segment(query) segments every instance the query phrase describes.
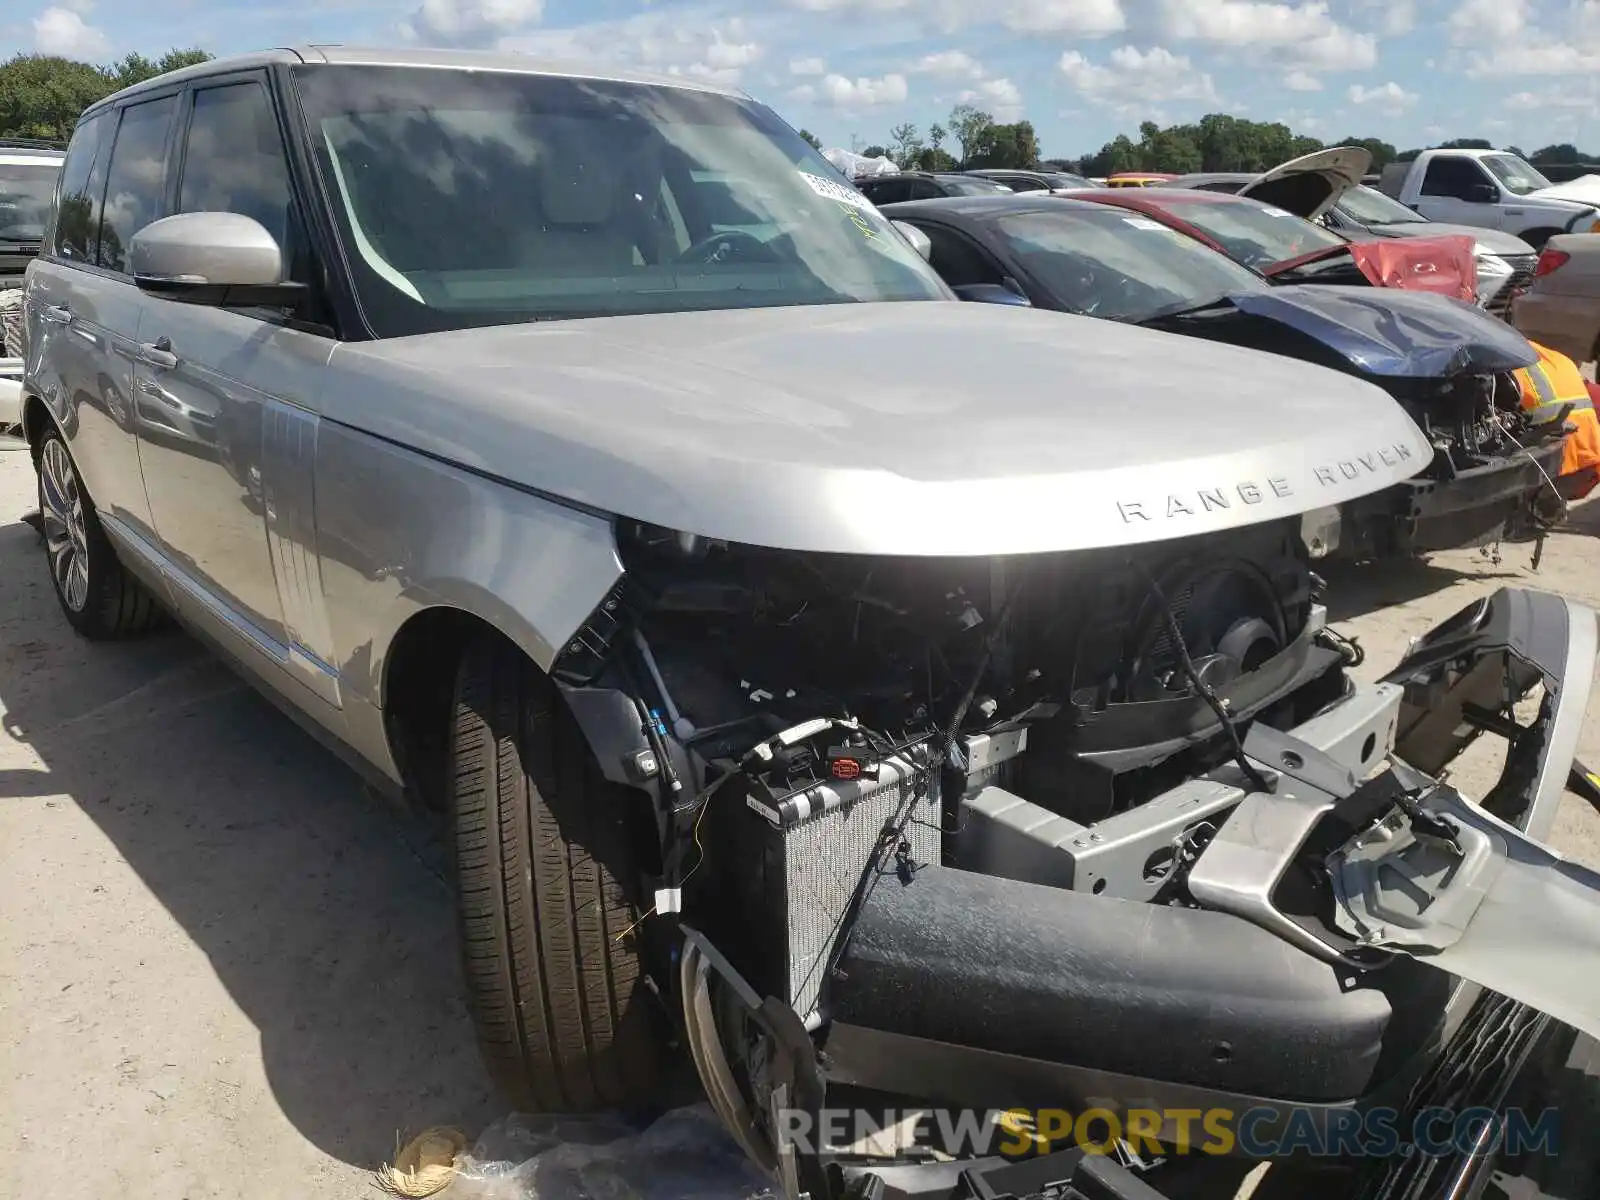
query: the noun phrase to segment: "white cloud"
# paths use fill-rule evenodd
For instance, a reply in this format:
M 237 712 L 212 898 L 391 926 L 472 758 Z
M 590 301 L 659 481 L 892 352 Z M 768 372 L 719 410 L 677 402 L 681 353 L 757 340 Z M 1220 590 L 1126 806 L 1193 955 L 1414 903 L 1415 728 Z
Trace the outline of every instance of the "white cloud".
M 62 7 L 48 7 L 33 19 L 35 47 L 40 53 L 78 59 L 98 59 L 110 54 L 110 44 L 104 33 L 96 27 L 88 25 L 76 11 Z
M 1452 41 L 1461 45 L 1493 45 L 1517 35 L 1528 25 L 1527 0 L 1463 0 L 1446 22 Z
M 1008 78 L 984 80 L 973 89 L 958 93 L 957 102 L 963 104 L 971 104 L 990 113 L 999 123 L 1009 123 L 1020 119 L 1024 114 L 1023 98 L 1019 88 Z
M 793 59 L 788 66 L 791 75 L 799 77 L 813 77 L 825 75 L 827 71 L 826 63 L 824 59 L 817 57 Z
M 1357 84 L 1350 87 L 1347 94 L 1349 101 L 1357 106 L 1371 106 L 1380 105 L 1393 111 L 1403 111 L 1414 106 L 1419 98 L 1418 94 L 1407 91 L 1394 81 L 1390 81 L 1372 88 Z
M 682 12 L 670 14 L 647 11 L 632 17 L 555 30 L 535 30 L 499 39 L 500 49 L 556 58 L 586 59 L 614 63 L 663 74 L 684 76 L 724 85 L 738 85 L 746 69 L 764 57 L 765 49 L 738 17 L 720 22 L 685 19 Z
M 1600 46 L 1588 47 L 1568 43 L 1546 44 L 1539 41 L 1525 41 L 1505 46 L 1489 54 L 1475 55 L 1466 73 L 1475 78 L 1484 77 L 1586 75 L 1600 72 Z
M 422 0 L 421 4 L 401 26 L 401 33 L 406 39 L 440 45 L 485 46 L 520 29 L 537 24 L 543 13 L 543 0 Z
M 860 77 L 853 80 L 837 74 L 830 74 L 821 82 L 820 95 L 822 101 L 832 107 L 843 109 L 859 109 L 901 103 L 908 97 L 907 81 L 902 74 L 892 73 L 878 78 Z
M 1092 101 L 1121 109 L 1175 101 L 1217 102 L 1219 98 L 1212 77 L 1196 69 L 1190 59 L 1158 46 L 1144 53 L 1129 44 L 1112 51 L 1106 65 L 1094 64 L 1077 51 L 1064 52 L 1058 63 L 1059 70 L 1071 85 Z
M 926 74 L 945 79 L 977 79 L 983 77 L 982 65 L 964 51 L 951 50 L 928 54 L 908 69 L 911 73 Z
M 815 102 L 817 95 L 815 86 L 807 84 L 792 88 L 787 94 L 788 98 L 795 103 L 804 104 L 810 104 Z
M 1375 14 L 1378 19 L 1377 31 L 1386 36 L 1396 37 L 1405 35 L 1415 29 L 1417 17 L 1415 0 L 1355 0 L 1356 9 L 1364 14 Z
M 1120 0 L 1011 0 L 1002 9 L 1002 22 L 1016 32 L 1065 33 L 1088 37 L 1106 36 L 1126 30 L 1127 22 Z M 982 12 L 986 6 L 978 2 L 973 6 Z
M 1277 59 L 1296 65 L 1338 70 L 1370 69 L 1377 61 L 1377 41 L 1373 35 L 1354 31 L 1334 20 L 1325 1 L 1297 4 L 1263 2 L 1259 0 L 1160 0 L 1159 7 L 1163 30 L 1173 38 L 1241 48 L 1248 47 L 1270 51 Z
M 1296 69 L 1287 73 L 1283 81 L 1284 87 L 1290 91 L 1309 92 L 1322 90 L 1323 84 L 1317 77 L 1302 69 Z

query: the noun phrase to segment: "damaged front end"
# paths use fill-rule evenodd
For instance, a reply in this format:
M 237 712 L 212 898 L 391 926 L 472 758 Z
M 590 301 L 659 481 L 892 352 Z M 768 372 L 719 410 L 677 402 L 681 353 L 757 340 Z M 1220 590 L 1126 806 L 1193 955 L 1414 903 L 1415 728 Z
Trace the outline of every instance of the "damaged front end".
M 1340 507 L 1337 520 L 1325 521 L 1313 541 L 1316 554 L 1360 559 L 1421 554 L 1544 535 L 1564 518 L 1567 506 L 1554 481 L 1561 471 L 1566 420 L 1535 421 L 1523 408 L 1515 372 L 1538 359 L 1521 335 L 1473 308 L 1415 292 L 1287 285 L 1258 295 L 1233 296 L 1229 307 L 1161 318 L 1158 327 L 1297 357 L 1370 380 L 1388 391 L 1424 433 L 1435 454 L 1426 470 L 1407 482 Z M 1328 468 L 1356 473 L 1362 466 L 1351 462 Z
M 1544 1036 L 1549 1017 L 1595 1032 L 1591 981 L 1554 971 L 1556 939 L 1592 948 L 1600 881 L 1539 848 L 1568 775 L 1593 676 L 1597 625 L 1589 610 L 1545 594 L 1504 590 L 1435 630 L 1379 683 L 1355 682 L 1361 649 L 1329 629 L 1296 518 L 1137 547 L 990 558 L 894 558 L 763 550 L 620 521 L 621 581 L 558 659 L 553 672 L 608 777 L 649 795 L 660 851 L 643 932 L 711 1103 L 738 1142 L 794 1196 L 1166 1196 L 1157 1162 L 1182 1138 L 1171 1114 L 1256 1111 L 1261 1135 L 1303 1119 L 1327 1129 L 1355 1114 L 1424 1104 L 1465 1029 L 1479 1042 Z M 1025 1153 L 989 1154 L 1002 1113 L 1096 1110 L 1124 1123 L 1131 1112 L 1167 1114 L 1109 1155 L 1050 1154 L 1052 1137 L 1024 1139 Z M 830 1115 L 862 1107 L 983 1116 L 961 1144 L 824 1136 Z M 1440 779 L 1450 762 L 1484 733 L 1507 739 L 1506 772 L 1478 810 Z M 1486 1105 L 1499 1093 L 1479 1047 L 1464 1095 Z M 1537 904 L 1561 909 L 1548 931 L 1511 936 Z M 1542 687 L 1538 717 L 1520 725 L 1516 708 Z

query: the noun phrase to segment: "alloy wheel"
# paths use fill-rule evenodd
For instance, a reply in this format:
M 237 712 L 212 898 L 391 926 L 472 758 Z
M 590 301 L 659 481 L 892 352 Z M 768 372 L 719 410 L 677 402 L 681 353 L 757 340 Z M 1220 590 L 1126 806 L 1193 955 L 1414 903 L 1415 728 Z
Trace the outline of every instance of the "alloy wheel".
M 70 456 L 59 438 L 52 437 L 45 443 L 40 464 L 40 490 L 44 535 L 53 581 L 65 604 L 72 612 L 81 612 L 87 603 L 89 589 L 88 550 L 83 497 Z

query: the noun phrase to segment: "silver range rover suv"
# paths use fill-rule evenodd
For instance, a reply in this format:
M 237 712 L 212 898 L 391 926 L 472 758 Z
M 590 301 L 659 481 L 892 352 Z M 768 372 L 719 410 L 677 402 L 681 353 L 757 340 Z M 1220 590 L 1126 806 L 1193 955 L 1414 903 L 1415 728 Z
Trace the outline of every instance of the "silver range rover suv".
M 1332 507 L 1413 476 L 1432 453 L 1419 428 L 1376 386 L 1311 364 L 1136 328 L 958 301 L 898 230 L 766 106 L 712 86 L 503 57 L 307 48 L 211 62 L 137 85 L 86 110 L 72 139 L 46 244 L 27 274 L 24 425 L 38 468 L 46 561 L 67 621 L 91 639 L 136 633 L 170 612 L 369 776 L 450 822 L 467 989 L 490 1070 L 519 1107 L 570 1110 L 657 1103 L 682 1046 L 732 1136 L 793 1195 L 950 1194 L 950 1166 L 920 1167 L 925 1147 L 873 1152 L 789 1133 L 862 1091 L 900 1103 L 986 1111 L 1038 1104 L 1310 1113 L 1324 1123 L 1383 1104 L 1501 1104 L 1520 1065 L 1596 1022 L 1597 880 L 1542 848 L 1568 775 L 1594 672 L 1595 614 L 1552 595 L 1506 590 L 1426 635 L 1381 683 L 1354 681 L 1360 649 L 1331 629 L 1301 531 Z M 1071 1149 L 1040 1169 L 1093 1195 L 1148 1196 L 1160 1172 Z M 1509 743 L 1501 784 L 1472 803 L 1439 778 L 1465 745 L 1486 734 Z M 1421 1196 L 1414 1158 L 1356 1174 L 1388 1196 Z M 1481 1172 L 1493 1156 L 1465 1153 L 1426 1171 Z M 1117 404 L 1130 363 L 1141 364 L 1137 413 Z

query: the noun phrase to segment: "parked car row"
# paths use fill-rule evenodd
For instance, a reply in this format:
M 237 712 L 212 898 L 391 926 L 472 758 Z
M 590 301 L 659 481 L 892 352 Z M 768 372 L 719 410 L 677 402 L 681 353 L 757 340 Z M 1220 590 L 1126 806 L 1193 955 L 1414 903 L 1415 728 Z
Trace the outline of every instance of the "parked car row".
M 1101 190 L 945 196 L 879 209 L 769 107 L 712 82 L 477 53 L 322 46 L 217 59 L 143 82 L 91 106 L 76 124 L 41 250 L 26 272 L 23 423 L 38 475 L 46 569 L 67 622 L 90 640 L 131 636 L 171 613 L 392 796 L 440 819 L 454 852 L 465 988 L 489 1072 L 519 1110 L 645 1109 L 672 1101 L 683 1050 L 731 1136 L 787 1200 L 966 1195 L 1160 1197 L 1164 1157 L 1059 1151 L 1012 1169 L 964 1144 L 859 1148 L 830 1135 L 842 1107 L 988 1113 L 1038 1103 L 1272 1115 L 1271 1128 L 1390 1110 L 1404 1121 L 1519 1102 L 1599 1023 L 1592 1000 L 1600 879 L 1546 851 L 1593 685 L 1600 632 L 1593 610 L 1551 594 L 1504 589 L 1423 635 L 1379 683 L 1356 675 L 1364 653 L 1334 628 L 1314 556 L 1363 519 L 1425 545 L 1449 511 L 1470 513 L 1473 533 L 1526 512 L 1502 439 L 1531 441 L 1513 376 L 1537 363 L 1527 341 L 1467 302 L 1397 289 L 1267 280 L 1246 234 L 1194 236 Z M 1441 1155 L 1391 1153 L 1316 1163 L 1360 1197 L 1471 1195 L 1534 1169 L 1480 1140 Z M 1465 747 L 1486 736 L 1507 741 L 1504 775 L 1479 805 L 1444 779 Z M 1429 498 L 1481 478 L 1487 507 Z M 1166 192 L 1255 213 L 1251 200 Z

